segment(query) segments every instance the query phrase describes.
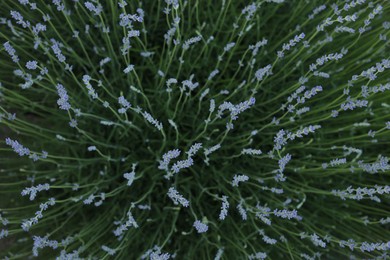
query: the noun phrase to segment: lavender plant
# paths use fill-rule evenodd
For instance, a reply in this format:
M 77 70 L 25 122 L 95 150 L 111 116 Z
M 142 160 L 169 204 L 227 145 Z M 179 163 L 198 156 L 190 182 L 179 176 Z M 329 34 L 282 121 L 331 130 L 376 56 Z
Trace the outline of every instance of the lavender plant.
M 0 8 L 0 256 L 5 259 L 169 259 L 387 259 L 390 248 L 389 160 L 390 152 L 390 2 L 383 0 L 332 0 L 326 1 L 292 0 L 216 1 L 198 0 L 114 1 L 92 0 L 1 0 Z

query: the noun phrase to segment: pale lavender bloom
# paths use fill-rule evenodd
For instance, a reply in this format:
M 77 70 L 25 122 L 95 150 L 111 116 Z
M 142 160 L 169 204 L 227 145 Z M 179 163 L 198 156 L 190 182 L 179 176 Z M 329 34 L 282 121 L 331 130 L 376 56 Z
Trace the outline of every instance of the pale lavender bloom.
M 347 162 L 346 159 L 347 158 L 338 158 L 331 160 L 329 164 L 332 166 L 336 166 L 338 165 L 345 164 Z
M 258 211 L 256 214 L 256 217 L 263 221 L 265 224 L 270 225 L 271 225 L 271 221 L 267 218 L 270 216 L 271 209 L 265 206 L 264 207 L 262 206 L 258 203 L 256 206 L 256 207 Z
M 166 82 L 166 84 L 168 88 L 173 84 L 174 84 L 178 83 L 177 79 L 173 78 L 169 78 Z
M 38 64 L 37 61 L 33 60 L 34 61 L 28 61 L 26 64 L 26 68 L 31 70 L 35 70 L 36 69 Z
M 161 247 L 160 247 L 156 245 L 151 249 L 147 250 L 141 257 L 142 260 L 144 259 L 157 260 L 167 260 L 171 258 L 171 256 L 169 253 L 162 253 L 161 251 Z M 175 257 L 173 256 L 172 256 L 173 259 Z
M 71 119 L 69 123 L 70 127 L 75 128 L 77 127 L 78 123 L 76 119 Z
M 244 221 L 247 220 L 247 213 L 242 204 L 243 204 L 244 201 L 241 199 L 240 203 L 237 206 L 237 208 L 241 216 Z
M 81 110 L 79 109 L 75 109 L 73 110 L 74 112 L 76 117 L 80 117 L 81 115 Z
M 267 254 L 263 252 L 258 252 L 254 254 L 248 256 L 248 260 L 260 259 L 262 260 L 267 258 Z
M 198 220 L 196 220 L 193 224 L 193 225 L 199 234 L 200 233 L 204 233 L 208 231 L 208 226 L 200 221 Z
M 285 137 L 284 137 L 286 133 L 285 132 L 282 128 L 281 131 L 280 129 L 274 138 L 274 149 L 279 150 L 281 150 L 283 146 L 287 144 L 286 139 Z
M 355 29 L 345 26 L 336 26 L 335 31 L 335 32 L 339 33 L 343 32 L 347 32 L 352 34 L 355 33 Z
M 390 223 L 390 217 L 386 217 L 388 218 L 381 218 L 379 222 L 383 225 Z
M 47 190 L 46 191 L 50 189 L 50 185 L 47 183 L 43 184 L 38 184 L 38 185 L 34 187 L 34 186 L 27 188 L 23 189 L 21 193 L 22 196 L 30 195 L 29 199 L 32 200 L 34 200 L 38 192 L 45 190 Z
M 128 38 L 139 37 L 140 35 L 140 31 L 138 30 L 131 30 L 129 31 L 128 32 L 127 38 L 128 36 Z M 141 56 L 146 57 L 148 57 L 152 55 L 154 53 L 152 52 L 141 52 L 141 54 L 140 52 Z
M 251 4 L 247 6 L 242 10 L 242 14 L 246 15 L 246 20 L 250 20 L 254 15 L 257 9 L 257 5 L 254 3 Z
M 214 260 L 220 260 L 224 251 L 224 248 L 219 248 L 216 255 L 215 254 Z
M 360 168 L 364 171 L 372 174 L 377 173 L 380 171 L 384 172 L 390 169 L 390 167 L 388 163 L 389 159 L 380 155 L 379 157 L 379 161 L 375 162 L 371 164 L 367 163 L 363 163 L 363 161 L 358 161 L 358 164 Z
M 51 47 L 54 53 L 60 62 L 65 62 L 66 60 L 65 56 L 63 55 L 61 50 L 60 47 L 61 44 L 57 41 L 53 39 L 51 39 L 52 45 Z
M 84 85 L 85 83 L 87 90 L 88 88 L 88 95 L 90 95 L 93 99 L 97 99 L 98 97 L 98 95 L 95 90 L 90 83 L 91 77 L 88 75 L 83 75 L 83 80 L 82 78 Z
M 316 76 L 324 78 L 330 78 L 330 74 L 328 73 L 316 71 L 315 72 L 314 70 L 313 75 Z
M 331 115 L 331 116 L 335 118 L 336 117 L 340 114 L 339 113 L 337 110 L 332 110 Z
M 18 0 L 20 4 L 24 5 L 24 6 L 28 4 L 29 4 L 29 0 Z
M 29 158 L 33 160 L 34 162 L 39 160 L 40 157 L 35 153 L 31 154 L 30 154 Z
M 306 87 L 303 85 L 301 86 L 291 95 L 287 98 L 287 102 L 290 103 L 295 99 L 299 98 L 298 97 L 298 94 L 303 93 L 301 92 L 305 91 Z M 305 82 L 309 79 L 305 78 L 302 78 L 302 76 L 299 80 L 302 85 L 303 84 L 305 83 L 301 83 L 302 82 L 300 81 Z
M 60 109 L 64 110 L 68 110 L 72 107 L 71 106 L 68 101 L 69 101 L 69 97 L 66 90 L 63 85 L 59 84 L 56 85 L 58 86 L 56 86 L 58 94 L 60 98 L 57 100 L 57 104 L 58 104 Z
M 123 27 L 127 27 L 127 28 L 131 29 L 133 25 L 132 23 L 135 22 L 143 22 L 143 17 L 139 16 L 136 14 L 129 14 L 121 13 L 119 17 L 120 18 L 120 22 L 119 25 Z
M 326 9 L 326 5 L 322 5 L 317 7 L 316 7 L 308 17 L 310 20 L 314 19 L 315 16 L 321 12 Z
M 217 69 L 216 69 L 212 71 L 208 77 L 208 81 L 209 81 L 214 78 L 217 74 L 219 74 L 220 71 Z
M 366 252 L 371 252 L 375 250 L 381 250 L 386 251 L 390 249 L 390 241 L 386 243 L 373 243 L 363 242 L 360 247 L 360 250 L 363 252 L 368 251 Z
M 118 112 L 122 114 L 126 113 L 126 112 L 131 106 L 130 102 L 126 100 L 127 99 L 123 96 L 120 96 L 118 99 L 118 103 L 123 107 L 120 109 L 118 109 Z
M 2 216 L 0 213 L 0 220 L 3 225 L 6 226 L 9 224 L 9 220 L 3 217 Z
M 309 111 L 310 111 L 310 107 L 305 107 L 298 109 L 296 112 L 297 115 L 300 115 Z
M 173 28 L 172 26 L 172 28 L 168 30 L 166 34 L 164 34 L 164 39 L 165 39 L 167 43 L 169 43 L 174 35 L 175 35 L 177 28 L 175 25 Z
M 3 45 L 6 51 L 11 57 L 13 61 L 13 62 L 17 63 L 19 61 L 19 57 L 16 54 L 16 50 L 12 47 L 8 41 L 3 44 Z
M 127 74 L 130 72 L 134 70 L 134 65 L 132 64 L 128 65 L 123 71 L 126 75 Z
M 134 20 L 130 18 L 133 17 L 129 14 L 121 13 L 119 16 L 120 22 L 119 20 L 119 25 L 123 27 L 127 27 L 131 28 L 132 27 L 132 23 Z
M 284 209 L 283 210 L 275 209 L 273 212 L 275 216 L 286 219 L 295 219 L 300 220 L 303 218 L 298 215 L 296 210 L 295 209 L 291 211 Z
M 178 192 L 174 187 L 170 187 L 172 188 L 169 188 L 168 193 L 167 192 L 168 197 L 172 200 L 175 205 L 179 205 L 180 204 L 185 207 L 188 207 L 189 205 L 189 201 L 187 200 L 181 195 Z
M 326 243 L 320 239 L 320 237 L 316 234 L 314 234 L 310 236 L 311 241 L 312 241 L 315 246 L 319 246 L 324 248 L 326 247 Z
M 44 14 L 42 17 L 45 22 L 52 20 L 51 19 L 50 15 L 48 14 Z
M 8 120 L 10 121 L 14 121 L 16 118 L 16 113 L 8 113 Z
M 165 73 L 161 70 L 158 70 L 157 74 L 161 77 L 165 77 Z
M 33 217 L 28 220 L 23 221 L 21 227 L 22 225 L 22 229 L 27 232 L 31 227 L 33 225 L 38 223 L 38 220 L 42 218 L 43 217 L 42 212 L 43 214 L 43 211 L 47 210 L 49 206 L 51 206 L 55 205 L 55 199 L 53 198 L 49 198 L 49 199 L 47 202 L 43 203 L 40 204 L 40 210 L 36 212 L 34 217 Z
M 262 153 L 263 152 L 259 149 L 245 148 L 241 151 L 241 154 L 254 155 L 261 155 Z
M 63 4 L 61 0 L 52 0 L 53 4 L 56 5 L 58 11 L 63 11 L 65 9 L 65 5 Z
M 263 237 L 263 241 L 268 244 L 273 245 L 277 243 L 277 240 L 269 237 L 265 235 Z
M 111 61 L 111 58 L 109 57 L 105 57 L 107 58 L 102 59 L 99 64 L 101 68 L 103 66 Z
M 302 40 L 304 39 L 305 35 L 306 34 L 302 33 L 298 35 L 297 35 L 287 43 L 284 43 L 281 51 L 277 51 L 277 56 L 280 58 L 284 57 L 284 52 L 289 50 L 298 43 Z
M 183 88 L 188 87 L 189 90 L 192 91 L 198 87 L 199 85 L 199 83 L 197 82 L 192 82 L 192 80 L 194 76 L 193 73 L 188 80 L 186 80 L 182 81 L 182 84 Z
M 79 31 L 75 30 L 74 29 L 72 37 L 74 38 L 78 38 L 79 36 Z
M 163 159 L 164 160 L 160 161 L 160 166 L 159 164 L 158 169 L 164 170 L 168 171 L 168 164 L 169 164 L 171 160 L 176 158 L 180 155 L 181 151 L 178 149 L 174 149 L 169 151 L 163 155 Z
M 224 51 L 227 52 L 232 49 L 235 45 L 235 42 L 230 42 L 232 43 L 228 43 L 224 48 Z
M 263 68 L 258 69 L 255 73 L 255 76 L 258 81 L 264 80 L 262 79 L 266 76 L 268 76 L 272 75 L 272 67 L 270 63 L 269 65 L 268 65 Z
M 366 100 L 361 100 L 355 99 L 357 100 L 352 100 L 350 96 L 348 96 L 346 102 L 345 102 L 340 105 L 340 108 L 344 110 L 344 111 L 349 110 L 354 110 L 356 108 L 367 107 L 368 105 L 368 101 Z
M 254 96 L 247 101 L 242 102 L 238 104 L 233 107 L 230 108 L 231 114 L 231 118 L 232 120 L 236 120 L 238 117 L 238 115 L 248 109 L 255 104 L 255 100 Z
M 222 198 L 222 202 L 221 211 L 219 215 L 219 220 L 224 220 L 226 218 L 228 211 L 229 207 L 228 196 L 223 196 Z
M 48 155 L 48 152 L 43 150 L 42 151 L 41 159 L 46 159 Z
M 90 194 L 87 198 L 88 199 L 86 199 L 82 202 L 87 205 L 91 204 L 93 202 L 95 198 L 94 194 Z
M 348 246 L 351 251 L 353 251 L 356 245 L 356 242 L 352 239 L 348 239 L 347 241 L 343 240 L 341 240 L 339 241 L 339 245 L 341 248 L 345 248 L 343 247 Z
M 53 249 L 57 249 L 58 247 L 58 241 L 54 240 L 48 240 L 48 235 L 44 237 L 34 236 L 33 237 L 34 242 L 33 245 L 33 250 L 32 248 L 33 255 L 37 257 L 39 255 L 38 250 L 38 249 L 42 249 L 46 247 L 50 247 Z
M 26 28 L 30 26 L 30 22 L 28 21 L 24 21 L 24 18 L 23 17 L 19 12 L 15 11 L 11 11 L 10 13 L 13 19 L 16 20 L 16 23 L 22 25 L 23 28 Z
M 47 75 L 48 74 L 48 70 L 47 67 L 43 67 L 40 72 L 41 75 L 44 76 L 42 75 Z
M 91 151 L 96 151 L 97 150 L 96 146 L 90 146 L 86 148 L 88 149 L 86 150 Z
M 177 173 L 182 169 L 191 167 L 193 164 L 193 159 L 191 158 L 189 158 L 185 160 L 178 161 L 172 166 L 171 170 L 173 173 Z
M 277 240 L 275 239 L 273 239 L 269 237 L 265 234 L 264 230 L 260 229 L 262 230 L 259 230 L 260 235 L 262 235 L 263 241 L 268 244 L 271 244 L 272 245 L 277 243 Z
M 318 93 L 322 91 L 323 91 L 323 90 L 322 86 L 316 86 L 314 87 L 310 90 L 305 91 L 303 96 L 304 96 L 305 99 L 309 99 L 316 95 Z M 306 102 L 301 100 L 303 98 L 297 97 L 297 103 L 302 103 Z
M 380 199 L 377 197 L 373 195 L 377 194 L 381 194 L 379 195 L 385 194 L 389 194 L 390 192 L 390 186 L 377 186 L 376 184 L 375 188 L 369 188 L 365 187 L 363 188 L 357 187 L 359 188 L 353 189 L 350 185 L 346 190 L 340 191 L 342 190 L 332 190 L 332 194 L 336 196 L 339 196 L 343 201 L 347 198 L 357 200 L 361 200 L 367 198 L 368 198 L 375 201 L 380 202 Z
M 130 108 L 131 106 L 130 102 L 126 100 L 127 99 L 123 96 L 120 96 L 118 99 L 118 101 L 119 105 L 120 105 L 126 110 Z M 120 111 L 119 113 L 121 113 Z M 123 112 L 122 114 L 124 114 Z
M 240 181 L 241 182 L 245 182 L 249 180 L 249 177 L 245 175 L 234 175 L 232 183 L 233 188 L 234 187 L 238 187 Z
M 171 6 L 175 9 L 177 9 L 179 6 L 179 1 L 177 0 L 165 0 L 166 4 L 169 6 L 173 5 Z
M 212 99 L 210 101 L 210 106 L 209 110 L 210 114 L 214 112 L 215 110 L 215 101 L 216 100 Z
M 135 172 L 131 172 L 129 173 L 125 173 L 123 174 L 124 178 L 128 180 L 127 185 L 127 186 L 131 186 L 135 178 Z
M 103 246 L 102 244 L 101 249 L 107 253 L 107 254 L 112 256 L 115 255 L 116 251 L 115 249 L 112 249 L 104 245 Z
M 311 64 L 310 67 L 310 71 L 314 71 L 315 70 L 320 66 L 324 65 L 326 62 L 334 60 L 335 62 L 343 57 L 343 54 L 341 53 L 331 53 L 329 54 L 328 54 L 316 59 L 316 63 Z
M 157 129 L 161 131 L 163 128 L 163 127 L 162 123 L 155 119 L 147 112 L 143 112 L 142 114 L 145 119 L 150 123 L 154 125 Z
M 123 232 L 128 230 L 128 228 L 134 226 L 132 227 L 137 228 L 139 227 L 132 214 L 131 213 L 131 207 L 128 211 L 127 214 L 127 218 L 126 222 L 120 224 L 120 226 L 113 231 L 114 235 L 118 237 L 120 237 L 123 233 Z
M 216 145 L 215 145 L 209 148 L 205 148 L 204 151 L 205 156 L 207 156 L 212 153 L 221 148 L 221 146 L 222 145 L 218 144 Z
M 233 111 L 232 110 L 234 109 L 234 105 L 230 102 L 225 101 L 220 105 L 219 105 L 218 109 L 217 118 L 222 118 L 222 115 L 225 110 Z
M 202 143 L 197 143 L 193 144 L 190 148 L 188 152 L 186 152 L 190 158 L 191 157 L 194 156 L 202 147 Z
M 100 14 L 102 11 L 102 6 L 99 4 L 96 5 L 96 7 L 93 3 L 89 2 L 85 2 L 84 4 L 87 9 L 92 12 L 93 12 L 95 16 L 101 15 Z
M 18 156 L 30 155 L 30 150 L 27 148 L 26 148 L 17 141 L 15 140 L 11 140 L 10 138 L 6 138 L 5 141 L 7 145 L 11 146 L 14 151 L 20 155 Z
M 190 46 L 202 40 L 202 37 L 200 36 L 195 36 L 197 37 L 193 37 L 185 41 L 183 45 L 182 46 L 183 49 L 185 50 L 189 49 Z
M 283 157 L 278 161 L 279 167 L 279 173 L 283 173 L 286 165 L 291 159 L 291 155 L 289 154 L 287 154 L 287 155 Z
M 310 133 L 314 133 L 315 131 L 316 130 L 321 128 L 321 125 L 309 125 L 308 127 L 304 127 L 304 128 L 299 130 L 295 133 L 289 133 L 287 134 L 287 138 L 291 140 L 294 140 L 296 137 L 301 138 L 304 136 L 302 135 L 308 135 Z
M 269 190 L 272 192 L 277 194 L 281 194 L 285 191 L 282 189 L 280 189 L 273 187 Z
M 9 232 L 8 234 L 8 230 L 4 229 L 3 228 L 0 232 L 0 240 L 8 236 Z
M 151 209 L 150 205 L 138 205 L 138 208 L 142 210 L 151 210 Z
M 256 56 L 260 47 L 267 45 L 268 41 L 267 39 L 262 39 L 262 40 L 258 42 L 254 45 L 251 45 L 250 44 L 249 49 L 252 50 L 252 55 L 255 56 Z
M 210 90 L 208 87 L 207 89 L 203 91 L 199 99 L 202 100 L 203 100 L 204 97 L 208 94 L 209 94 Z

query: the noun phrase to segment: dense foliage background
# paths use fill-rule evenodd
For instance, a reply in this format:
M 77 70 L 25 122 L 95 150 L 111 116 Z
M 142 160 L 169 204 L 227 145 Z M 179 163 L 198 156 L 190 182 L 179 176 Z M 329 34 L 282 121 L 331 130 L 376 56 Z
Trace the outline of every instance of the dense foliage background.
M 303 1 L 264 0 L 255 2 L 227 0 L 106 1 L 102 0 L 1 0 L 0 8 L 0 256 L 6 259 L 25 259 L 32 255 L 43 259 L 170 259 L 305 259 L 386 258 L 390 247 L 389 231 L 390 213 L 389 194 L 390 88 L 389 57 L 390 1 Z

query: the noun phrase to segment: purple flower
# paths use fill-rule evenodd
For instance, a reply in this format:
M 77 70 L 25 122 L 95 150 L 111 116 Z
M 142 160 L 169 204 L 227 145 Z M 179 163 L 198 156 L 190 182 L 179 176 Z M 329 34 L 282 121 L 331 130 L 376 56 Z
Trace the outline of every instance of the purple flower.
M 193 225 L 199 234 L 200 233 L 204 233 L 208 231 L 208 226 L 200 221 L 198 220 L 196 220 L 193 224 Z

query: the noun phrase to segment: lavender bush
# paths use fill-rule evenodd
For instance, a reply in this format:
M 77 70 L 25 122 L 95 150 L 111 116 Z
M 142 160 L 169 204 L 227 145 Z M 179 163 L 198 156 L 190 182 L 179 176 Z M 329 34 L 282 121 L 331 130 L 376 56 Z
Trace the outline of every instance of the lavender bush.
M 98 0 L 1 0 L 0 6 L 0 256 L 4 259 L 208 259 L 386 259 L 390 248 L 389 159 L 390 145 L 390 2 L 383 0 L 310 1 L 306 0 L 211 1 L 203 0 L 110 1 Z

